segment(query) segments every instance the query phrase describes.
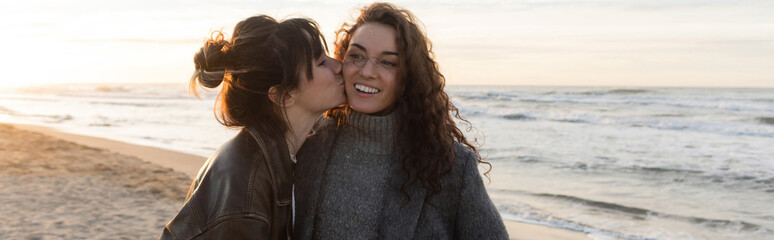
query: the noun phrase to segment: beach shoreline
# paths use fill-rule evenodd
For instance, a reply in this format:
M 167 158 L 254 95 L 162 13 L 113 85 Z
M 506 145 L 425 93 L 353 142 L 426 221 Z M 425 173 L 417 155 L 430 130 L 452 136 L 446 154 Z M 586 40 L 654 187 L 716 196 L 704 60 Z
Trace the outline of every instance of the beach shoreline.
M 178 172 L 184 173 L 193 179 L 202 165 L 206 161 L 205 157 L 155 147 L 145 146 L 109 139 L 63 132 L 49 127 L 25 124 L 17 124 L 8 124 L 19 129 L 41 133 L 56 138 L 95 148 L 106 149 L 117 153 L 136 157 L 150 163 L 156 164 L 163 167 L 170 168 Z
M 36 133 L 48 136 L 44 141 L 62 141 L 69 142 L 87 149 L 96 149 L 103 153 L 108 153 L 141 160 L 142 162 L 149 163 L 149 167 L 158 169 L 147 174 L 163 174 L 170 175 L 168 170 L 179 173 L 183 173 L 191 179 L 193 179 L 206 158 L 199 156 L 153 147 L 143 146 L 107 139 L 62 132 L 51 128 L 33 125 L 0 123 L 0 127 L 10 126 L 22 131 L 14 131 L 13 135 L 28 135 Z M 565 239 L 574 240 L 591 239 L 585 233 L 533 224 L 510 221 L 504 221 L 511 239 L 538 239 L 542 240 Z M 164 213 L 155 218 L 156 223 L 170 217 L 168 212 L 175 210 L 174 206 L 180 207 L 181 200 L 174 197 L 165 196 L 168 203 Z M 183 186 L 175 186 L 175 194 L 180 194 L 182 199 L 185 193 L 178 193 L 190 185 L 190 180 Z M 183 181 L 179 181 L 180 176 L 176 176 L 178 180 L 174 185 L 181 185 Z M 142 176 L 158 180 L 160 176 Z M 73 151 L 74 158 L 84 157 Z M 155 193 L 155 188 L 161 188 L 157 186 L 152 186 L 150 192 Z M 60 179 L 57 181 L 75 181 L 71 179 Z M 148 220 L 140 224 L 148 227 Z M 143 198 L 160 196 L 151 194 Z M 0 176 L 5 177 L 9 175 L 0 172 Z M 20 136 L 10 136 L 11 139 L 16 139 Z M 0 144 L 4 141 L 10 139 L 0 139 Z M 152 229 L 152 231 L 160 232 L 160 229 Z M 61 221 L 53 223 L 62 225 Z M 123 211 L 133 211 L 130 209 L 124 209 Z M 16 198 L 10 200 L 23 200 Z M 122 212 L 119 216 L 127 214 Z M 114 209 L 110 211 L 122 211 Z M 168 195 L 174 193 L 164 193 Z M 122 186 L 113 186 L 119 188 Z M 88 181 L 96 181 L 92 179 Z

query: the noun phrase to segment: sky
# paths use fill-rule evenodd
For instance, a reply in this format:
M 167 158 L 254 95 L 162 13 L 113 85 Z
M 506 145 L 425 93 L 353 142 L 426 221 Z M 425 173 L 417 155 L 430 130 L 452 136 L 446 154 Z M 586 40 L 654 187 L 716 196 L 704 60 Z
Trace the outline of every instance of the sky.
M 449 85 L 630 86 L 753 87 L 774 88 L 774 1 L 664 0 L 635 1 L 601 0 L 559 1 L 555 0 L 499 1 L 424 0 L 392 2 L 411 11 L 421 20 L 434 47 L 435 56 Z M 72 1 L 27 0 L 0 2 L 0 27 L 3 31 L 1 60 L 3 86 L 85 83 L 160 83 L 187 82 L 193 71 L 193 56 L 214 29 L 230 33 L 236 23 L 249 16 L 267 14 L 276 18 L 309 17 L 318 22 L 329 43 L 333 41 L 333 34 L 343 23 L 356 17 L 357 9 L 371 2 L 340 0 L 250 1 L 162 0 L 106 1 L 86 0 Z

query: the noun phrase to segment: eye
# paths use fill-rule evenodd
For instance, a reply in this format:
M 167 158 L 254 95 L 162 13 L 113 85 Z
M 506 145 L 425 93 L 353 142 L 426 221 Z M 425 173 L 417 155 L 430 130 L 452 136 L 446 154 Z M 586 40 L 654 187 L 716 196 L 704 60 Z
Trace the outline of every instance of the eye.
M 351 53 L 347 56 L 355 60 L 360 60 L 364 59 L 364 56 L 358 53 Z
M 323 60 L 316 66 L 324 66 L 326 62 L 327 61 Z
M 380 60 L 380 64 L 386 67 L 394 67 L 398 65 L 390 61 L 386 60 L 382 60 L 381 62 Z

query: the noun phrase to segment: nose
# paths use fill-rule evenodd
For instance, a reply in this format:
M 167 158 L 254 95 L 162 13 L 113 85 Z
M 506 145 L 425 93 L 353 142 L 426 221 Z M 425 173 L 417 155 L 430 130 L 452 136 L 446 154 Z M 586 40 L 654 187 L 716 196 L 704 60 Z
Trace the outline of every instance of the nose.
M 343 69 L 343 64 L 339 61 L 335 59 L 331 58 L 332 61 L 330 61 L 332 66 L 332 68 L 335 74 L 341 74 Z
M 372 64 L 367 63 L 372 61 L 367 61 L 364 66 L 360 68 L 360 74 L 365 78 L 375 78 L 377 73 L 376 65 L 372 63 Z

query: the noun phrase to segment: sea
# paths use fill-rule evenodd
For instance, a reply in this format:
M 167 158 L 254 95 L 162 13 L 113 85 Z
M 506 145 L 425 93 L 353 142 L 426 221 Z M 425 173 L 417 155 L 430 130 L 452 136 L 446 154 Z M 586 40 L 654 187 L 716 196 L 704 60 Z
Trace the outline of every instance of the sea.
M 493 86 L 447 86 L 445 90 L 471 127 L 459 122 L 467 137 L 480 147 L 481 154 L 492 166 L 488 176 L 483 176 L 489 194 L 504 219 L 582 232 L 593 239 L 774 239 L 774 89 L 758 88 L 574 87 Z M 218 125 L 212 109 L 218 91 L 203 91 L 198 98 L 190 95 L 186 83 L 176 84 L 103 84 L 57 85 L 0 90 L 0 122 L 42 125 L 66 132 L 100 137 L 199 155 L 207 156 L 238 131 Z M 481 173 L 490 170 L 484 165 L 480 165 Z

